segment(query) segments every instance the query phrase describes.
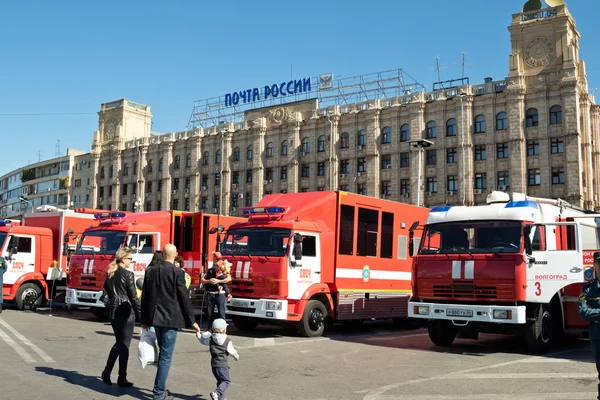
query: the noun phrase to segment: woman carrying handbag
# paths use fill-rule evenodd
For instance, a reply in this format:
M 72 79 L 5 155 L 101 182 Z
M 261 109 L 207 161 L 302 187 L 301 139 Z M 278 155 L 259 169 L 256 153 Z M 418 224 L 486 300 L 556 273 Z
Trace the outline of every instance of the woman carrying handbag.
M 131 250 L 126 247 L 119 249 L 116 253 L 115 258 L 109 265 L 103 289 L 107 299 L 106 306 L 109 310 L 110 318 L 115 337 L 115 343 L 110 351 L 106 365 L 101 377 L 103 382 L 107 385 L 112 385 L 110 375 L 118 357 L 119 366 L 117 383 L 119 387 L 130 387 L 134 385 L 127 380 L 127 368 L 129 356 L 129 349 L 133 334 L 136 319 L 141 319 L 141 309 L 140 302 L 137 296 L 134 274 L 128 268 L 132 261 Z

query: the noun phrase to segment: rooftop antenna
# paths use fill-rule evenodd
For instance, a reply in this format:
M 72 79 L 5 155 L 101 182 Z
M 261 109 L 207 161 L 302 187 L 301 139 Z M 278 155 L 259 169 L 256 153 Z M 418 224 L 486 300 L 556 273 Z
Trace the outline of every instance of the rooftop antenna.
M 42 155 L 41 150 L 38 150 L 38 162 L 41 162 Z
M 466 52 L 463 50 L 461 54 L 461 60 L 460 62 L 462 74 L 461 73 L 461 78 L 463 78 L 464 80 L 465 74 L 465 65 L 466 67 L 465 61 L 466 57 Z
M 441 69 L 445 69 L 446 67 L 440 65 L 440 58 L 441 57 L 437 56 L 435 58 L 436 66 L 432 69 L 437 72 L 438 83 L 439 82 L 441 82 L 441 75 L 440 73 Z M 441 85 L 442 87 L 443 89 L 443 85 Z
M 60 140 L 57 140 L 57 143 L 55 147 L 55 157 L 60 157 Z

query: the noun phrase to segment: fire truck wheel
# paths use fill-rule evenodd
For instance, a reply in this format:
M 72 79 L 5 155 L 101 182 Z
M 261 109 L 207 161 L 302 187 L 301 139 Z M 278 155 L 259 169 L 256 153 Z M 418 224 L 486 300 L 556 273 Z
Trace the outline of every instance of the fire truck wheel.
M 33 283 L 26 283 L 21 285 L 17 291 L 15 298 L 16 306 L 21 310 L 29 309 L 34 310 L 42 304 L 43 297 L 41 288 L 37 285 Z
M 457 328 L 453 325 L 451 321 L 441 320 L 433 320 L 428 322 L 428 332 L 430 339 L 435 345 L 440 346 L 451 346 L 457 335 Z
M 548 351 L 552 345 L 554 334 L 554 327 L 557 325 L 553 322 L 554 317 L 551 311 L 550 305 L 543 305 L 539 307 L 535 320 L 535 321 L 527 323 L 525 337 L 527 347 L 531 353 L 538 354 Z
M 317 300 L 309 300 L 308 302 L 302 318 L 298 323 L 298 330 L 302 336 L 311 337 L 318 337 L 322 335 L 325 329 L 325 319 L 327 315 L 327 310 L 324 304 Z
M 247 318 L 239 317 L 235 317 L 231 319 L 233 323 L 236 328 L 243 332 L 249 332 L 254 330 L 258 326 L 258 322 L 255 320 Z

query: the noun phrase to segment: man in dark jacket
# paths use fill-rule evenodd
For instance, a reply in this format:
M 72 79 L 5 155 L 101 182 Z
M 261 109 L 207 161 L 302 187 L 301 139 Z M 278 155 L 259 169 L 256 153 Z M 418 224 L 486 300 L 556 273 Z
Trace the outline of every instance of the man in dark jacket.
M 7 269 L 7 264 L 4 258 L 0 256 L 0 313 L 2 313 L 2 310 L 3 302 L 1 290 L 3 283 L 3 276 Z
M 143 328 L 147 330 L 150 325 L 155 329 L 160 352 L 158 367 L 153 390 L 154 400 L 173 399 L 166 392 L 166 383 L 172 359 L 178 329 L 191 327 L 200 333 L 200 328 L 195 322 L 191 302 L 187 294 L 183 270 L 174 266 L 174 261 L 177 255 L 177 248 L 171 244 L 166 244 L 163 249 L 164 261 L 146 271 L 142 290 L 141 321 Z

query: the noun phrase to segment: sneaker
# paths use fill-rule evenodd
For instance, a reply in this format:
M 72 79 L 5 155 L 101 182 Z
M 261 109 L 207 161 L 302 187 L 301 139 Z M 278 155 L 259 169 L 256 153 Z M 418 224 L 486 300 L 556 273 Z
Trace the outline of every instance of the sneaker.
M 227 302 L 230 302 L 232 298 L 232 295 L 231 294 L 227 296 Z
M 104 384 L 108 386 L 112 386 L 112 382 L 109 374 L 105 371 L 103 371 L 101 375 L 101 378 Z
M 213 391 L 213 392 L 210 393 L 210 399 L 213 400 L 219 400 L 219 397 L 217 393 Z

